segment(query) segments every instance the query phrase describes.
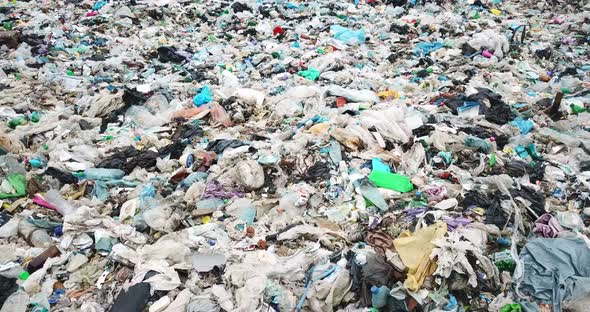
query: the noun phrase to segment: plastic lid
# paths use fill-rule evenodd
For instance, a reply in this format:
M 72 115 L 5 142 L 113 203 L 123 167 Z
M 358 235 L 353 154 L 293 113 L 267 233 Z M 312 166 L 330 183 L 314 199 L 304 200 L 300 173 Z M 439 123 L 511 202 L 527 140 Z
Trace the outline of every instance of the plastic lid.
M 372 286 L 371 288 L 371 292 L 375 294 L 378 293 L 379 289 L 380 288 L 376 286 Z
M 24 281 L 28 279 L 30 275 L 30 273 L 26 271 L 22 271 L 19 275 L 19 279 Z

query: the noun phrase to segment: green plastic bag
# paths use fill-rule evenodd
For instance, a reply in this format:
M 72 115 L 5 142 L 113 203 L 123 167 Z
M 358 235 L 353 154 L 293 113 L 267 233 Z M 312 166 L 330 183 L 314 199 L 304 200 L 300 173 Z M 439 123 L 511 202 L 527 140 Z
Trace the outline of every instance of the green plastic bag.
M 22 174 L 12 174 L 7 177 L 7 179 L 10 184 L 14 189 L 17 193 L 0 193 L 0 199 L 3 199 L 15 197 L 20 197 L 26 194 L 26 179 L 24 175 Z
M 382 171 L 372 171 L 369 176 L 369 180 L 371 181 L 378 187 L 394 190 L 400 192 L 409 192 L 413 190 L 413 185 L 408 177 L 399 174 L 386 172 Z
M 572 111 L 573 114 L 579 114 L 585 112 L 590 112 L 590 109 L 587 109 L 581 106 L 575 104 L 571 104 L 570 107 Z
M 500 309 L 500 312 L 522 312 L 522 309 L 520 304 L 518 303 L 511 303 L 513 304 L 508 304 L 504 306 Z

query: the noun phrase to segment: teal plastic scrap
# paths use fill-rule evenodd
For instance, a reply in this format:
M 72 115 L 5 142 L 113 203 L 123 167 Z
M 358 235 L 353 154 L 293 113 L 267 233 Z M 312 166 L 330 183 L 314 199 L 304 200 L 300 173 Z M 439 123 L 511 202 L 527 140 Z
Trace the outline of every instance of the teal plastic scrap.
M 386 164 L 382 162 L 383 161 L 379 158 L 373 158 L 372 161 L 372 170 L 375 171 L 387 172 L 391 172 L 389 165 Z
M 520 132 L 520 134 L 527 134 L 532 130 L 534 126 L 533 122 L 527 119 L 525 119 L 521 117 L 517 117 L 510 123 L 513 125 L 519 128 Z
M 309 80 L 314 81 L 318 79 L 320 75 L 320 72 L 317 70 L 313 68 L 309 68 L 309 69 L 301 71 L 298 72 L 298 75 Z
M 429 55 L 430 53 L 442 48 L 443 47 L 443 43 L 439 42 L 431 42 L 433 43 L 425 42 L 419 42 L 421 43 L 417 43 L 414 52 L 416 56 L 422 56 Z
M 441 151 L 436 155 L 442 158 L 447 165 L 451 163 L 452 159 L 452 153 L 450 152 Z
M 351 30 L 347 28 L 343 27 L 339 25 L 331 25 L 330 31 L 334 34 L 333 37 L 337 40 L 342 42 L 348 45 L 357 45 L 364 44 L 366 40 L 366 34 L 364 29 L 355 30 Z
M 530 155 L 529 154 L 523 145 L 518 145 L 515 149 L 514 151 L 522 158 L 525 158 Z
M 470 136 L 465 139 L 464 143 L 466 146 L 476 148 L 482 152 L 487 153 L 489 153 L 490 149 L 490 144 L 484 140 L 481 139 L 476 137 Z
M 204 86 L 197 95 L 193 98 L 193 102 L 195 106 L 199 107 L 211 102 L 213 98 L 212 97 L 212 93 L 209 87 L 208 86 Z

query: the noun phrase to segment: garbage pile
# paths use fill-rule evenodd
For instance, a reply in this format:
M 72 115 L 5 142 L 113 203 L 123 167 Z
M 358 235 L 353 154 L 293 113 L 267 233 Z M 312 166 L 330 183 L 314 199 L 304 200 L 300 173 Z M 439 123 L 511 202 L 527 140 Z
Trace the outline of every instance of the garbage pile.
M 411 1 L 401 0 L 307 1 L 85 0 L 47 1 L 3 0 L 0 6 L 0 312 L 43 311 L 147 311 L 151 312 L 196 311 L 586 311 L 590 300 L 590 119 L 590 1 L 523 1 L 503 0 Z

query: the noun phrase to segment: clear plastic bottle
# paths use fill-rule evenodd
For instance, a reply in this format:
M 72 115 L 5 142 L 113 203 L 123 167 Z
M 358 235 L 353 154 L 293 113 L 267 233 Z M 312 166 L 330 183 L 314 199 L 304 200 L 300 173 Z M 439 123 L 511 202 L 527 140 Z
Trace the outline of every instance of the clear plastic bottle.
M 253 224 L 256 217 L 256 208 L 252 205 L 241 207 L 239 215 L 241 220 L 248 224 L 248 225 Z
M 52 242 L 51 238 L 48 233 L 44 230 L 40 229 L 33 231 L 29 237 L 29 239 L 31 243 L 34 247 L 45 248 L 49 246 Z
M 383 307 L 387 305 L 387 302 L 390 290 L 387 286 L 383 286 L 379 287 L 375 286 L 372 286 L 371 289 L 372 296 L 371 300 L 373 308 L 377 308 L 378 309 Z
M 26 174 L 26 171 L 23 165 L 18 161 L 14 155 L 2 155 L 4 156 L 0 156 L 0 167 L 2 170 L 8 174 Z
M 51 244 L 51 238 L 45 230 L 37 228 L 32 224 L 23 219 L 18 225 L 18 233 L 28 241 L 35 247 L 47 247 L 47 245 Z
M 358 182 L 357 188 L 361 195 L 382 211 L 388 211 L 389 207 L 385 200 L 377 188 L 372 185 L 367 179 L 363 179 Z
M 93 180 L 115 180 L 120 179 L 125 176 L 125 172 L 119 169 L 99 168 L 90 168 L 85 170 L 84 174 L 86 179 Z
M 61 196 L 61 194 L 56 190 L 51 189 L 43 197 L 45 201 L 53 206 L 55 210 L 64 216 L 74 213 L 77 209 L 77 207 L 74 207 L 71 203 Z
M 300 198 L 299 194 L 298 194 L 294 192 L 290 192 L 281 197 L 281 198 L 279 202 L 279 207 L 284 210 L 290 210 L 295 209 L 298 205 Z
M 340 144 L 335 140 L 333 140 L 330 145 L 329 150 L 329 155 L 332 161 L 335 165 L 338 165 L 342 159 L 342 152 Z

